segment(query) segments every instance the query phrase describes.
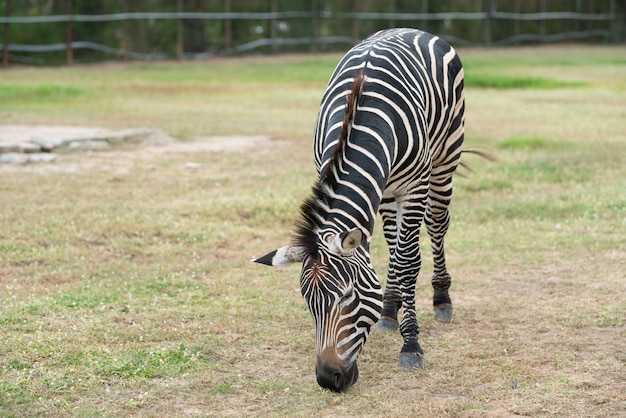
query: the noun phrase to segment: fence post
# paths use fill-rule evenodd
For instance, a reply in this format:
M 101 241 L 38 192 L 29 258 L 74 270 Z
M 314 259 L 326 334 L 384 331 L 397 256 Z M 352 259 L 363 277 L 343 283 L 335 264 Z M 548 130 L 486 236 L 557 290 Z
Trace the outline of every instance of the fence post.
M 177 20 L 177 46 L 176 51 L 178 60 L 183 60 L 184 56 L 184 23 L 182 18 L 178 17 Z M 184 6 L 183 0 L 177 0 L 177 12 L 182 14 Z
M 614 16 L 610 23 L 611 42 L 616 43 L 620 42 L 620 22 L 623 26 L 623 19 L 626 18 L 626 10 L 622 14 L 622 22 L 619 21 L 619 16 L 620 16 L 617 12 L 616 0 L 610 0 L 610 13 Z M 626 2 L 623 3 L 626 8 Z
M 588 4 L 589 10 L 588 8 L 588 13 L 592 14 L 595 10 L 595 1 L 593 0 L 588 0 Z M 587 23 L 587 30 L 592 30 L 594 25 L 593 21 L 592 20 L 588 20 Z
M 520 27 L 520 20 L 516 18 L 514 21 L 514 28 L 515 44 L 519 44 L 520 43 L 519 38 L 520 32 L 521 34 Z M 515 0 L 514 5 L 514 13 L 516 14 L 520 13 L 520 0 Z
M 271 50 L 272 54 L 277 52 L 277 21 L 275 17 L 278 11 L 278 0 L 271 0 L 271 12 L 272 16 L 269 22 L 270 26 Z
M 226 18 L 224 21 L 224 48 L 226 51 L 230 51 L 232 47 L 232 22 L 230 18 Z M 231 13 L 231 0 L 224 0 L 224 13 Z
M 353 40 L 356 40 L 360 38 L 359 34 L 360 30 L 360 18 L 353 17 L 352 21 L 351 30 L 351 36 Z M 352 0 L 351 3 L 350 7 L 350 11 L 353 15 L 359 12 L 358 1 L 354 0 Z
M 73 0 L 66 0 L 66 12 L 68 16 L 68 19 L 66 23 L 66 64 L 70 67 L 73 63 L 73 49 L 72 45 L 73 37 L 73 16 L 72 18 L 73 10 Z
M 451 20 L 452 26 L 453 36 L 460 39 L 463 35 L 462 34 L 462 29 L 461 25 L 462 21 L 456 20 L 457 21 Z M 458 13 L 463 11 L 463 5 L 458 2 L 455 2 L 454 7 L 454 12 Z
M 484 24 L 484 28 L 485 44 L 487 46 L 491 46 L 492 41 L 491 20 L 492 15 L 492 11 L 495 11 L 495 0 L 483 0 L 483 8 L 486 10 L 487 14 Z
M 8 66 L 9 60 L 9 24 L 7 21 L 4 25 L 3 48 L 3 66 Z M 10 11 L 11 0 L 6 0 L 5 7 L 5 15 L 8 19 L 10 16 L 11 9 Z
M 392 15 L 396 13 L 396 0 L 390 0 L 390 12 Z M 389 28 L 395 28 L 396 24 L 396 21 L 392 16 L 389 20 Z
M 428 0 L 422 0 L 422 14 L 426 15 L 428 12 L 429 7 L 428 4 Z M 421 30 L 428 32 L 428 21 L 427 19 L 423 19 L 421 23 Z
M 312 52 L 318 52 L 319 48 L 318 44 L 319 22 L 318 4 L 317 0 L 311 0 L 311 12 L 312 10 L 311 19 L 311 48 Z
M 542 40 L 541 38 L 541 43 L 545 43 L 546 41 L 546 19 L 542 18 L 539 23 L 539 30 Z M 540 0 L 540 13 L 545 16 L 546 10 L 546 0 Z
M 128 61 L 130 56 L 130 48 L 129 24 L 128 19 L 123 19 L 123 25 L 122 29 L 123 33 L 123 38 L 122 42 L 123 46 L 124 61 Z M 123 9 L 124 13 L 129 13 L 129 7 L 128 0 L 123 0 Z

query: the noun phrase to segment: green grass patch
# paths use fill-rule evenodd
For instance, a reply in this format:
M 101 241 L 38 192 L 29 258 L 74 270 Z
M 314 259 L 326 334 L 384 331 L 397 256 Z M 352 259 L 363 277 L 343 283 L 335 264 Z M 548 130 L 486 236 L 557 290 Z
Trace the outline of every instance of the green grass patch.
M 221 396 L 226 395 L 231 395 L 237 392 L 237 386 L 233 384 L 225 383 L 221 382 L 223 383 L 218 383 L 212 386 L 208 393 L 208 394 L 213 395 Z
M 465 191 L 474 192 L 494 191 L 510 189 L 514 185 L 513 181 L 509 179 L 495 178 L 482 178 L 480 179 L 471 180 L 468 182 L 463 184 L 462 186 Z
M 570 147 L 570 145 L 561 141 L 552 140 L 540 137 L 520 137 L 514 136 L 498 142 L 497 147 L 501 149 L 512 150 L 527 150 L 531 151 L 541 149 Z
M 93 309 L 99 306 L 110 304 L 111 302 L 117 298 L 108 294 L 102 294 L 94 293 L 93 290 L 85 290 L 77 292 L 70 292 L 68 291 L 60 293 L 55 299 L 54 303 L 67 308 L 75 310 L 84 309 Z
M 626 59 L 617 46 L 608 49 L 603 53 L 594 51 L 598 51 L 598 47 L 593 47 L 583 53 L 580 51 L 574 51 L 564 48 L 559 51 L 550 51 L 550 55 L 546 55 L 544 51 L 537 50 L 535 54 L 530 54 L 522 49 L 522 54 L 518 48 L 507 48 L 500 51 L 496 54 L 482 54 L 478 56 L 470 55 L 464 55 L 462 50 L 460 51 L 464 67 L 471 70 L 486 69 L 495 69 L 500 70 L 509 68 L 540 67 L 584 67 L 626 66 Z
M 0 101 L 7 100 L 41 100 L 60 101 L 75 98 L 85 94 L 85 90 L 72 86 L 57 85 L 53 84 L 33 85 L 0 85 Z
M 157 347 L 151 350 L 139 348 L 123 351 L 110 352 L 105 355 L 93 352 L 95 373 L 102 376 L 113 376 L 127 378 L 145 378 L 149 379 L 156 378 L 175 377 L 191 370 L 196 362 L 210 361 L 203 356 L 201 347 L 187 347 L 182 343 L 177 347 Z
M 25 249 L 21 247 L 14 245 L 10 244 L 12 245 L 0 245 L 0 253 L 24 253 Z
M 535 201 L 523 202 L 515 201 L 499 203 L 494 205 L 493 210 L 489 217 L 493 220 L 499 220 L 500 222 L 505 219 L 526 220 L 547 220 L 557 222 L 561 222 L 567 219 L 578 218 L 582 212 L 590 214 L 592 208 L 588 205 L 584 203 L 556 201 L 551 200 L 547 201 Z
M 469 87 L 489 88 L 500 89 L 547 89 L 573 87 L 579 87 L 586 86 L 586 83 L 577 81 L 567 81 L 544 78 L 536 77 L 527 77 L 493 74 L 477 73 L 466 70 L 465 77 L 465 85 Z
M 290 61 L 251 61 L 243 67 L 238 60 L 228 60 L 207 64 L 187 64 L 181 69 L 181 65 L 161 64 L 138 64 L 130 68 L 132 79 L 139 78 L 144 82 L 149 81 L 161 84 L 175 83 L 179 85 L 226 84 L 234 83 L 247 85 L 252 84 L 281 84 L 285 82 L 303 83 L 310 82 L 327 82 L 340 57 L 333 55 L 314 60 L 310 59 L 302 59 Z
M 618 201 L 608 204 L 607 205 L 607 209 L 617 212 L 626 212 L 626 200 L 620 200 L 622 201 Z

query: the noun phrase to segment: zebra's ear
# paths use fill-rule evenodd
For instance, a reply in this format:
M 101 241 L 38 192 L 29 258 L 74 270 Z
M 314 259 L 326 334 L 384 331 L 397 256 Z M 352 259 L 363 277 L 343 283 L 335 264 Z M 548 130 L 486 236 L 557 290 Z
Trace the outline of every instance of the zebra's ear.
M 250 261 L 270 266 L 276 266 L 303 261 L 304 257 L 304 252 L 303 247 L 297 246 L 286 246 L 275 250 L 259 258 L 253 259 Z
M 355 228 L 349 231 L 343 232 L 335 236 L 331 246 L 331 250 L 336 253 L 342 255 L 350 255 L 354 249 L 358 248 L 362 244 L 363 240 L 363 234 L 361 230 L 357 228 Z

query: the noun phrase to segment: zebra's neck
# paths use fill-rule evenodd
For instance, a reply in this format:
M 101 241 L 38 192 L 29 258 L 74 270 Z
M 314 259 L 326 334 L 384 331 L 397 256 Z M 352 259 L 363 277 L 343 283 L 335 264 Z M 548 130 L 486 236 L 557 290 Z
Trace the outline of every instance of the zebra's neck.
M 379 176 L 372 175 L 371 170 L 368 166 L 374 163 L 360 153 L 354 150 L 348 141 L 340 154 L 336 156 L 334 160 L 329 162 L 329 166 L 323 170 L 318 183 L 320 208 L 324 211 L 320 215 L 320 228 L 340 232 L 358 228 L 364 233 L 368 242 L 373 231 L 376 215 L 381 198 L 384 179 Z

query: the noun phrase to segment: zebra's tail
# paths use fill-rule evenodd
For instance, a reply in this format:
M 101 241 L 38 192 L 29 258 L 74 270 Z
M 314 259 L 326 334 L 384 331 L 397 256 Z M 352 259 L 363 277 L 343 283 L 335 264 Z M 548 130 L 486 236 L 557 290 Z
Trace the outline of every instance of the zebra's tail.
M 471 154 L 476 155 L 482 158 L 491 162 L 496 162 L 497 158 L 492 151 L 486 149 L 476 148 L 469 148 L 467 149 L 463 149 L 461 153 L 462 157 L 465 154 Z M 472 173 L 473 171 L 470 165 L 462 160 L 458 164 L 468 172 Z M 468 177 L 463 174 L 457 171 L 457 175 L 461 177 Z

